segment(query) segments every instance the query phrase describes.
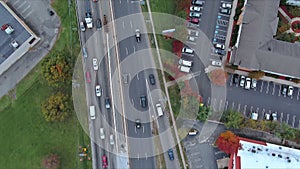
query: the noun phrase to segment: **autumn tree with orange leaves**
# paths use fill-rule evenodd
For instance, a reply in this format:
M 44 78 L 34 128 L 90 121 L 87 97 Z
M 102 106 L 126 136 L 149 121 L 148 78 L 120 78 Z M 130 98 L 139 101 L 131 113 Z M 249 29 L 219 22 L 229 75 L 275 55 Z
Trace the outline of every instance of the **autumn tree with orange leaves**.
M 230 154 L 237 153 L 237 151 L 241 146 L 239 142 L 238 138 L 233 132 L 229 131 L 224 131 L 226 132 L 221 133 L 216 142 L 217 147 L 221 150 L 225 152 L 226 154 Z

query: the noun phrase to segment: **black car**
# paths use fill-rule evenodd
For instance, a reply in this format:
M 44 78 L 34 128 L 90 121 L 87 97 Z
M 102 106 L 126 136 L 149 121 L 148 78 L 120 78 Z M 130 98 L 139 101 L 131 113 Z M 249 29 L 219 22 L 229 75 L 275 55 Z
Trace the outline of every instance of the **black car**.
M 174 154 L 172 149 L 169 149 L 168 152 L 169 158 L 172 162 L 174 159 Z
M 102 23 L 100 18 L 99 17 L 96 21 L 96 24 L 97 30 L 101 30 L 102 27 Z
M 239 75 L 238 74 L 234 74 L 233 77 L 233 84 L 237 84 L 239 81 Z
M 141 107 L 146 108 L 147 106 L 147 97 L 146 96 L 142 96 L 141 95 L 140 100 Z
M 139 29 L 136 29 L 135 34 L 137 43 L 138 42 L 142 41 L 141 40 L 141 34 Z
M 110 109 L 111 105 L 110 107 L 110 100 L 111 99 L 107 98 L 105 100 L 105 105 L 106 109 Z
M 226 53 L 227 52 L 221 49 L 215 49 L 215 52 L 216 54 L 224 56 Z
M 155 85 L 156 81 L 155 82 L 155 78 L 153 74 L 150 74 L 149 76 L 149 80 L 151 85 Z
M 220 13 L 230 15 L 231 13 L 231 9 L 227 8 L 221 8 L 220 11 Z
M 137 129 L 141 128 L 141 123 L 139 119 L 136 119 L 136 127 Z

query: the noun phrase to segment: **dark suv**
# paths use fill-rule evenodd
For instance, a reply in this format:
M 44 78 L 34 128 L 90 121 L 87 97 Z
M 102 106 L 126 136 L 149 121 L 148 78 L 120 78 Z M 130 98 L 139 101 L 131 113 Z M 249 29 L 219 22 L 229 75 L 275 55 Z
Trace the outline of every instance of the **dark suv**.
M 147 106 L 147 98 L 144 94 L 144 96 L 141 96 L 140 99 L 140 103 L 141 107 L 146 108 Z
M 149 76 L 149 80 L 151 85 L 155 85 L 156 81 L 155 82 L 155 78 L 153 74 L 150 74 Z

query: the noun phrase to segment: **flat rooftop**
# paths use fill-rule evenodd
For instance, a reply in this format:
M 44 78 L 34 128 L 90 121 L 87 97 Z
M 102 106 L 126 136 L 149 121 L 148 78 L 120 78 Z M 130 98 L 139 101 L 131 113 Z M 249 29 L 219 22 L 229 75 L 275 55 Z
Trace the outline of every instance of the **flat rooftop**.
M 30 49 L 30 47 L 34 46 L 39 40 L 39 39 L 29 28 L 3 1 L 0 1 L 0 27 L 4 26 L 3 25 L 7 24 L 13 28 L 14 30 L 11 34 L 7 34 L 4 30 L 0 30 L 0 40 L 1 38 L 0 45 L 0 70 L 5 69 L 5 70 Z M 17 49 L 11 45 L 11 41 L 16 41 L 18 45 Z M 11 60 L 10 57 L 14 57 Z M 4 68 L 3 64 L 5 64 Z M 6 61 L 9 60 L 9 62 Z
M 280 168 L 285 169 L 299 169 L 300 167 L 300 150 L 273 144 L 270 143 L 260 144 L 246 140 L 240 140 L 241 148 L 242 149 L 238 150 L 237 156 L 240 161 L 240 167 L 241 169 L 247 169 L 245 168 L 253 169 L 257 168 L 262 169 L 276 169 Z M 239 167 L 235 167 L 238 169 Z

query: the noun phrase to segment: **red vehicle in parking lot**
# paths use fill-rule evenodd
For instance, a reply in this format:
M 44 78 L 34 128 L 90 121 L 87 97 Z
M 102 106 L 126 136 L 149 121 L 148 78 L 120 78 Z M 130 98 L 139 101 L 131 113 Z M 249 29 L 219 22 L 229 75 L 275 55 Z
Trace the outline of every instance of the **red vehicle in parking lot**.
M 199 19 L 197 18 L 193 18 L 189 21 L 192 23 L 197 24 L 199 23 Z
M 102 158 L 102 166 L 103 168 L 107 168 L 108 166 L 107 160 L 107 156 L 105 155 L 103 155 Z

